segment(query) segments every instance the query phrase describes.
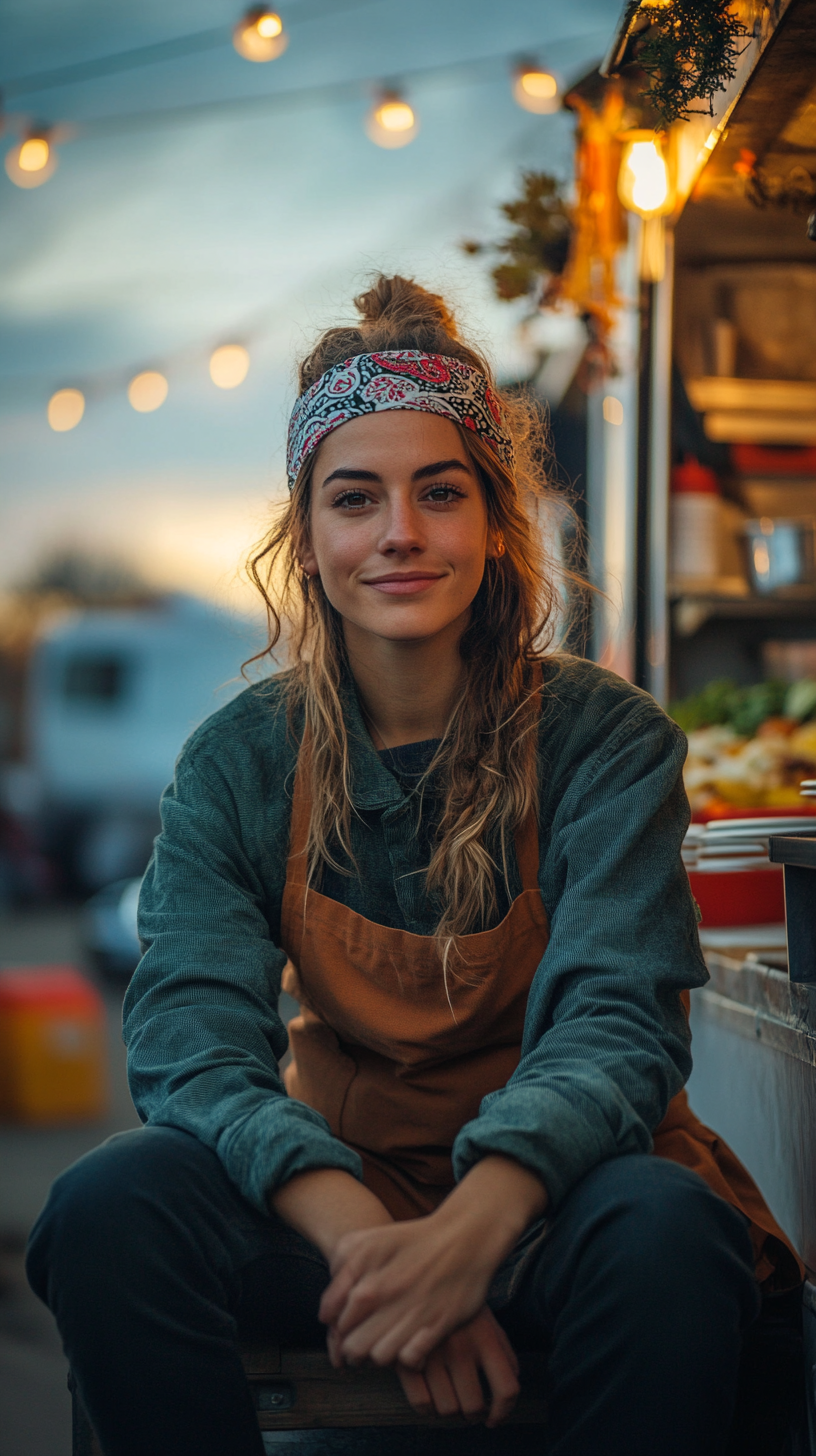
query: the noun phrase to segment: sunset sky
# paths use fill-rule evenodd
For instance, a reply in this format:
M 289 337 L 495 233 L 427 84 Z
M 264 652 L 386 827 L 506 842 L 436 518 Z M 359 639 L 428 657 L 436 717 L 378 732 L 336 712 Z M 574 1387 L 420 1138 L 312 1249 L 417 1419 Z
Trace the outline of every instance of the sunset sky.
M 86 0 L 0 0 L 4 81 L 222 26 L 224 41 L 198 53 L 92 80 L 9 96 L 7 111 L 78 130 L 60 148 L 57 174 L 37 190 L 20 190 L 0 172 L 0 589 L 11 585 L 57 547 L 77 546 L 126 558 L 155 582 L 239 600 L 235 566 L 264 527 L 270 501 L 280 494 L 286 417 L 294 397 L 294 361 L 321 326 L 351 317 L 351 297 L 377 268 L 407 272 L 450 295 L 472 333 L 491 349 L 501 375 L 519 378 L 531 364 L 517 325 L 523 311 L 492 300 L 484 260 L 465 257 L 459 242 L 501 233 L 497 204 L 513 195 L 522 167 L 571 174 L 571 118 L 529 115 L 513 102 L 508 78 L 513 56 L 532 55 L 573 79 L 601 57 L 619 9 L 618 0 L 411 0 L 322 0 L 295 0 L 280 9 L 292 37 L 285 55 L 263 66 L 240 59 L 229 42 L 240 9 L 222 0 L 144 0 L 131 6 Z M 418 138 L 402 150 L 384 151 L 369 142 L 362 125 L 378 82 L 401 82 L 422 123 Z M 162 121 L 116 122 L 139 113 L 316 88 L 355 81 L 345 98 L 316 94 L 272 108 L 216 109 Z M 207 360 L 215 344 L 245 341 L 252 363 L 245 384 L 227 393 L 210 383 Z M 153 414 L 137 414 L 126 401 L 127 380 L 147 367 L 160 369 L 170 382 L 167 402 Z M 52 391 L 70 385 L 84 390 L 85 418 L 69 433 L 52 432 L 45 411 Z M 479 62 L 413 78 L 412 70 Z M 83 137 L 80 124 L 108 120 Z M 17 140 L 6 128 L 3 151 Z

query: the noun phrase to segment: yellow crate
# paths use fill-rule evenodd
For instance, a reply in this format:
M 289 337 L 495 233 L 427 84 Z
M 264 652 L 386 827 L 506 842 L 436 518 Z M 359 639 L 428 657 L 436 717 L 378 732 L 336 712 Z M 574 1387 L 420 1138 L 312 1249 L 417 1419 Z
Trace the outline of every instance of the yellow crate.
M 0 1117 L 16 1121 L 39 1124 L 98 1119 L 106 1115 L 109 1102 L 105 1010 L 97 990 L 72 966 L 10 968 L 0 971 Z

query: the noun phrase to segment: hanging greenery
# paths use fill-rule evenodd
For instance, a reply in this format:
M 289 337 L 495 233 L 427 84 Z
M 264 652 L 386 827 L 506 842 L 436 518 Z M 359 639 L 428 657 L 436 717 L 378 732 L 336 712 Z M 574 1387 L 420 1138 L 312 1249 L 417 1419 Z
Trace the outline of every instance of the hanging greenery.
M 470 255 L 490 252 L 502 258 L 491 271 L 498 298 L 508 301 L 529 295 L 537 304 L 547 279 L 561 274 L 566 263 L 570 238 L 570 216 L 558 180 L 543 171 L 522 173 L 520 197 L 501 206 L 501 211 L 513 228 L 500 242 L 488 245 L 467 241 L 462 246 Z
M 646 20 L 648 28 L 637 52 L 637 63 L 650 78 L 649 96 L 659 125 L 665 127 L 701 111 L 693 102 L 706 101 L 709 113 L 713 112 L 713 96 L 735 76 L 740 49 L 739 42 L 751 34 L 734 12 L 731 0 L 663 0 L 663 3 L 641 4 L 637 9 L 638 19 Z

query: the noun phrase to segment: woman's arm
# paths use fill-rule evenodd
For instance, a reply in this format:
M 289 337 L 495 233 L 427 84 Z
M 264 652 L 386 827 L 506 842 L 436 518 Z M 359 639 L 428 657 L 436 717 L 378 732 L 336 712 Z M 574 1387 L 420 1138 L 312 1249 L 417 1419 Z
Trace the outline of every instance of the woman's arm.
M 286 1031 L 276 1012 L 285 955 L 271 937 L 285 876 L 290 804 L 285 785 L 294 759 L 275 739 L 276 720 L 267 700 L 254 712 L 251 690 L 214 717 L 187 744 L 162 803 L 162 829 L 143 883 L 139 911 L 139 931 L 145 952 L 125 998 L 124 1021 L 130 1088 L 142 1120 L 189 1131 L 218 1155 L 232 1181 L 258 1210 L 267 1211 L 269 1190 L 310 1168 L 336 1168 L 359 1180 L 362 1172 L 359 1157 L 334 1137 L 321 1114 L 285 1094 L 277 1066 L 287 1047 Z M 286 742 L 285 720 L 277 735 Z
M 530 991 L 520 1063 L 505 1087 L 484 1098 L 478 1116 L 462 1129 L 453 1148 L 454 1168 L 459 1179 L 488 1153 L 503 1152 L 538 1174 L 555 1209 L 588 1171 L 607 1158 L 651 1150 L 651 1135 L 691 1071 L 690 1038 L 680 992 L 704 984 L 708 976 L 699 946 L 694 905 L 679 850 L 690 815 L 681 777 L 686 747 L 684 736 L 649 697 L 587 663 L 581 672 L 597 685 L 585 698 L 580 716 L 562 707 L 552 738 L 543 738 L 540 887 L 550 918 L 550 941 Z

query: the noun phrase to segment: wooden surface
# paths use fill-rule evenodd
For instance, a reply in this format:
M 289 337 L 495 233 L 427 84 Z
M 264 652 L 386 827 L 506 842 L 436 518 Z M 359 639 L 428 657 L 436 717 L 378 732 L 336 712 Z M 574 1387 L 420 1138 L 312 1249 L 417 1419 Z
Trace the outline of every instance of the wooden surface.
M 333 1427 L 394 1426 L 461 1427 L 467 1424 L 462 1417 L 421 1416 L 406 1401 L 396 1375 L 391 1370 L 369 1367 L 334 1369 L 323 1351 L 282 1349 L 275 1346 L 245 1347 L 241 1354 L 253 1391 L 261 1429 L 267 1430 Z M 509 1424 L 540 1425 L 546 1420 L 546 1407 L 542 1393 L 544 1361 L 540 1353 L 520 1354 L 522 1393 Z

